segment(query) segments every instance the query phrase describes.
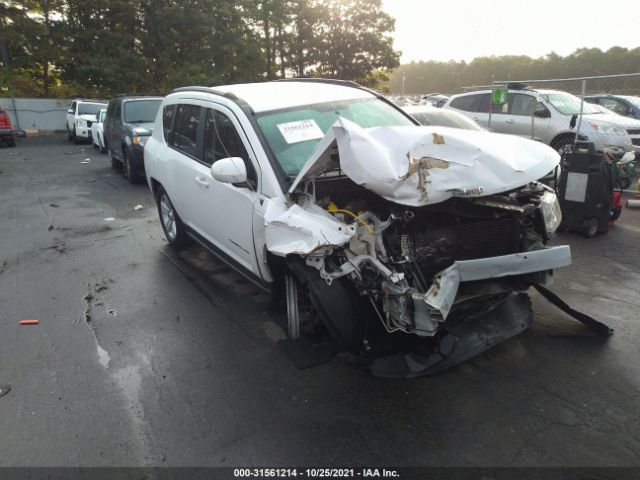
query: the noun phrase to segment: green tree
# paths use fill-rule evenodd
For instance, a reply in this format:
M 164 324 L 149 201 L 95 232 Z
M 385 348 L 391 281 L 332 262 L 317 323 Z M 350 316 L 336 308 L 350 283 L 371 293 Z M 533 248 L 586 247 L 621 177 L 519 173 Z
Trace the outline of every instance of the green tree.
M 315 52 L 318 64 L 314 72 L 320 76 L 356 81 L 366 83 L 379 80 L 380 75 L 399 65 L 400 52 L 393 49 L 393 40 L 391 35 L 395 27 L 395 19 L 382 10 L 382 0 L 319 0 L 319 6 L 324 12 L 321 16 L 318 28 L 319 43 Z M 377 77 L 370 75 L 374 71 L 380 72 Z

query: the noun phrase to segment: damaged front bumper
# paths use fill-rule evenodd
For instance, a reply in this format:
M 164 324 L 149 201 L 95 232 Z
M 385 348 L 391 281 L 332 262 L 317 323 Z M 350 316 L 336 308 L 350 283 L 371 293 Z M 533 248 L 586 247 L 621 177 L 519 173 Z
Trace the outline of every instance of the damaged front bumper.
M 441 316 L 442 321 L 446 319 L 455 301 L 460 283 L 492 279 L 541 272 L 545 274 L 545 280 L 537 283 L 549 284 L 551 279 L 551 270 L 571 265 L 571 256 L 570 247 L 565 245 L 527 252 L 472 260 L 456 261 L 449 267 L 436 275 L 430 288 L 424 296 L 424 301 L 433 314 Z

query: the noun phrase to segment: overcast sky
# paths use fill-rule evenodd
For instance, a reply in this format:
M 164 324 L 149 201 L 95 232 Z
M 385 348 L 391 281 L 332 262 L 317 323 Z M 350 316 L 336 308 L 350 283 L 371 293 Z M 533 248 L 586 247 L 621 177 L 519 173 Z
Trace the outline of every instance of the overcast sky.
M 426 0 L 383 0 L 384 10 L 396 18 L 395 48 L 402 51 L 401 63 L 423 60 L 470 60 L 479 56 L 502 55 L 511 54 L 538 57 L 553 51 L 564 56 L 581 47 L 595 47 L 605 50 L 615 45 L 630 48 L 640 47 L 640 0 L 608 0 L 604 1 L 586 0 L 536 0 L 532 2 L 523 2 L 511 0 L 493 0 L 489 1 L 463 0 L 430 1 Z

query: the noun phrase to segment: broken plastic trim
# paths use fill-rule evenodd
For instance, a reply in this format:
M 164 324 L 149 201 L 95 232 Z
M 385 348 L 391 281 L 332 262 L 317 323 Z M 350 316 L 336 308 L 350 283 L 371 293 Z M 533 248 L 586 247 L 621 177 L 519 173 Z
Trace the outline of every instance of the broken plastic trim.
M 546 299 L 555 306 L 583 324 L 588 328 L 600 336 L 611 336 L 614 332 L 614 330 L 605 324 L 596 320 L 589 316 L 572 308 L 565 302 L 552 292 L 538 284 L 531 285 Z

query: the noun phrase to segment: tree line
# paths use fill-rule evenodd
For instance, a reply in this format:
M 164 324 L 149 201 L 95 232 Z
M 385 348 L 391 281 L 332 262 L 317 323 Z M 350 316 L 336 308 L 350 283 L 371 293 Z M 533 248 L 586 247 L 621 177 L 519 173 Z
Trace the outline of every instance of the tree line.
M 6 0 L 0 0 L 0 47 L 4 43 L 0 81 L 0 95 L 67 98 L 76 96 L 105 98 L 116 93 L 165 93 L 176 87 L 190 85 L 210 85 L 267 80 L 298 76 L 318 76 L 356 81 L 369 86 L 379 86 L 388 79 L 388 73 L 399 65 L 400 52 L 394 50 L 392 36 L 396 21 L 382 10 L 382 0 Z
M 401 93 L 404 79 L 404 89 L 406 94 L 415 94 L 432 92 L 449 93 L 459 93 L 463 88 L 478 85 L 490 85 L 494 81 L 570 78 L 640 72 L 640 48 L 628 49 L 620 47 L 613 47 L 605 51 L 595 48 L 581 48 L 564 57 L 553 52 L 537 59 L 526 56 L 502 56 L 480 57 L 469 62 L 461 61 L 457 62 L 421 61 L 402 65 L 391 75 L 389 86 L 392 92 Z M 626 89 L 640 92 L 640 76 L 625 81 Z M 613 84 L 604 80 L 599 82 L 589 82 L 591 88 L 604 91 Z

